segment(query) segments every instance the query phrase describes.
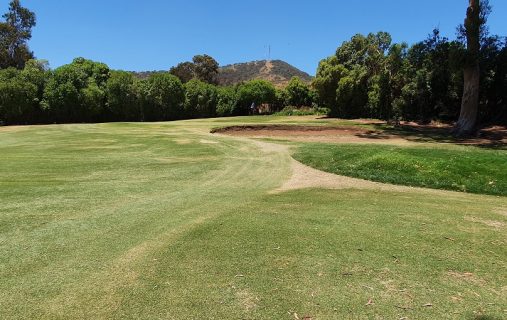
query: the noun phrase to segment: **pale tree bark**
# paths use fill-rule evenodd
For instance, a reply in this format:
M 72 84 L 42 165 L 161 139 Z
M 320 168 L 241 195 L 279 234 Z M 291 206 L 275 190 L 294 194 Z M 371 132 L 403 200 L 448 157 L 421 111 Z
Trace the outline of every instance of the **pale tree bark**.
M 469 135 L 475 132 L 476 127 L 479 103 L 480 75 L 479 59 L 480 47 L 480 30 L 481 26 L 480 9 L 480 0 L 469 0 L 469 6 L 467 10 L 467 16 L 465 20 L 465 24 L 467 43 L 467 55 L 464 70 L 464 88 L 461 107 L 460 117 L 454 129 L 454 135 L 461 136 Z

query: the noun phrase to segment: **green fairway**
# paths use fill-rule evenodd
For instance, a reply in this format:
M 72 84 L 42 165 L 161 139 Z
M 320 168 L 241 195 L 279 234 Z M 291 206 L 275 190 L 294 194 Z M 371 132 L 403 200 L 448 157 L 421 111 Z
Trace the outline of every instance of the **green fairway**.
M 505 319 L 507 315 L 507 197 L 429 190 L 380 191 L 354 188 L 338 190 L 306 189 L 277 193 L 272 192 L 291 177 L 291 150 L 251 139 L 209 134 L 212 127 L 250 123 L 356 124 L 340 120 L 332 121 L 290 117 L 251 117 L 184 121 L 164 123 L 135 123 L 60 125 L 0 128 L 0 319 L 311 319 Z M 324 156 L 335 151 L 330 146 L 315 144 L 302 147 L 301 152 Z M 463 148 L 438 145 L 446 157 L 463 155 Z M 481 155 L 495 164 L 505 159 L 505 154 L 487 151 Z M 410 162 L 413 154 L 392 149 L 405 156 L 396 159 Z M 496 186 L 505 186 L 505 173 L 500 173 Z
M 507 150 L 492 150 L 469 146 L 435 145 L 426 145 L 422 147 L 406 147 L 369 145 L 365 146 L 355 145 L 308 144 L 301 147 L 294 156 L 298 160 L 315 168 L 333 173 L 381 182 L 405 185 L 497 195 L 507 195 Z

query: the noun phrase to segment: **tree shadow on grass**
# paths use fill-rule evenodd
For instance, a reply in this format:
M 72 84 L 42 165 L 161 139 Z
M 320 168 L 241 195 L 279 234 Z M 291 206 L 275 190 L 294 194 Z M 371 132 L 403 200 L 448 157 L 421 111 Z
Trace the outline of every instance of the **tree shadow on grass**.
M 394 127 L 387 127 L 382 124 L 372 124 L 376 130 L 356 134 L 358 137 L 370 139 L 389 139 L 393 137 L 399 137 L 414 142 L 435 142 L 462 145 L 471 145 L 483 148 L 492 149 L 507 150 L 507 128 L 503 127 L 497 127 L 482 129 L 475 136 L 464 138 L 456 138 L 452 135 L 450 126 L 439 127 L 428 125 L 421 126 L 407 125 L 402 125 Z

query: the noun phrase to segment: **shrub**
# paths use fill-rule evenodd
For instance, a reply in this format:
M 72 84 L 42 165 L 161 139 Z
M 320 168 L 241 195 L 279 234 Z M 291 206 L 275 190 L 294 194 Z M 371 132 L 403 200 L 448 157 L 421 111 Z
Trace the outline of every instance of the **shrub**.
M 224 117 L 233 115 L 237 104 L 237 96 L 235 88 L 231 87 L 220 87 L 218 90 L 218 97 L 217 106 L 216 110 L 217 116 Z
M 305 106 L 308 107 L 312 105 L 312 98 L 309 86 L 297 77 L 293 77 L 290 81 L 285 90 L 287 93 L 287 104 L 291 106 L 301 107 Z
M 254 103 L 258 106 L 265 104 L 273 104 L 276 100 L 276 92 L 275 88 L 272 83 L 264 80 L 253 80 L 243 84 L 238 87 L 237 96 L 238 94 L 238 101 L 234 113 L 236 115 L 243 115 L 248 114 L 251 104 Z
M 85 122 L 98 120 L 103 113 L 105 108 L 106 99 L 106 84 L 110 75 L 110 71 L 106 64 L 91 61 L 81 58 L 77 58 L 70 64 L 57 68 L 52 74 L 44 90 L 44 101 L 43 106 L 53 117 L 58 122 Z
M 183 106 L 185 99 L 185 90 L 183 85 L 177 77 L 168 73 L 159 73 L 151 75 L 147 80 L 143 81 L 141 85 L 142 89 L 143 103 L 143 108 L 146 120 L 150 121 L 173 120 L 182 118 L 183 112 Z
M 313 107 L 302 107 L 286 106 L 288 107 L 285 107 L 280 111 L 274 114 L 276 115 L 281 116 L 297 116 L 316 115 L 316 116 L 323 115 L 321 116 L 328 115 L 331 111 L 327 108 Z
M 111 119 L 123 121 L 132 121 L 141 120 L 142 116 L 140 106 L 140 91 L 139 82 L 132 73 L 123 71 L 113 71 L 107 82 L 106 88 L 107 94 L 107 108 Z
M 196 79 L 193 79 L 185 84 L 185 98 L 184 109 L 187 117 L 198 118 L 215 116 L 218 97 L 218 91 L 216 86 L 206 83 Z

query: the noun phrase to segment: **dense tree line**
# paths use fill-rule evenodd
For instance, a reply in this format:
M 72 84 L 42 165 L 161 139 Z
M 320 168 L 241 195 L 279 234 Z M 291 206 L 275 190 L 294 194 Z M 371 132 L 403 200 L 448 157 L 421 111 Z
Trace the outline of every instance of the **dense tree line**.
M 478 82 L 475 86 L 478 90 L 479 102 L 478 115 L 481 122 L 494 122 L 507 121 L 507 43 L 505 38 L 489 35 L 485 24 L 490 8 L 487 1 L 482 1 L 480 10 L 476 8 L 478 19 L 475 23 L 475 31 L 478 35 L 478 45 L 475 54 L 470 54 L 470 44 L 467 45 L 467 25 L 459 27 L 458 39 L 452 40 L 441 36 L 438 28 L 424 40 L 410 47 L 405 43 L 393 43 L 390 34 L 383 32 L 365 35 L 357 34 L 337 48 L 336 54 L 321 61 L 313 84 L 319 96 L 319 103 L 330 108 L 333 116 L 349 118 L 366 117 L 385 119 L 401 119 L 428 122 L 433 119 L 448 120 L 457 120 L 460 114 L 464 94 L 464 68 L 472 64 L 472 69 L 478 71 Z
M 494 123 L 507 122 L 507 43 L 504 37 L 489 35 L 486 25 L 487 16 L 491 9 L 486 1 L 470 0 L 466 23 L 459 27 L 457 40 L 452 40 L 442 36 L 436 29 L 424 40 L 409 47 L 406 43 L 393 43 L 390 35 L 385 32 L 356 35 L 341 45 L 334 55 L 321 61 L 312 84 L 308 85 L 299 78 L 294 77 L 284 89 L 276 88 L 269 81 L 255 80 L 226 87 L 216 86 L 219 64 L 209 55 L 199 55 L 174 67 L 168 72 L 151 74 L 147 79 L 140 79 L 130 72 L 112 70 L 105 64 L 80 58 L 51 71 L 45 61 L 35 60 L 27 44 L 36 21 L 34 13 L 21 6 L 18 0 L 12 0 L 0 26 L 0 123 L 12 124 L 117 121 L 159 121 L 220 116 L 246 115 L 251 113 L 251 106 L 268 106 L 270 111 L 280 110 L 287 106 L 296 107 L 311 106 L 328 108 L 332 116 L 348 118 L 366 117 L 383 119 L 412 120 L 427 122 L 435 119 L 456 121 L 475 93 L 466 91 L 477 87 L 479 121 Z M 481 85 L 463 86 L 477 80 Z
M 53 123 L 115 121 L 159 121 L 221 116 L 246 115 L 251 112 L 250 108 L 253 102 L 256 106 L 266 105 L 283 107 L 287 104 L 302 105 L 311 103 L 309 87 L 295 77 L 286 90 L 276 89 L 269 81 L 255 80 L 229 87 L 221 87 L 193 78 L 184 84 L 178 77 L 169 73 L 156 73 L 145 79 L 139 79 L 131 72 L 111 70 L 107 65 L 82 58 L 77 58 L 70 64 L 62 66 L 53 70 L 49 70 L 46 62 L 30 59 L 22 70 L 11 67 L 0 70 L 0 120 L 7 124 Z M 284 100 L 276 100 L 281 96 Z

